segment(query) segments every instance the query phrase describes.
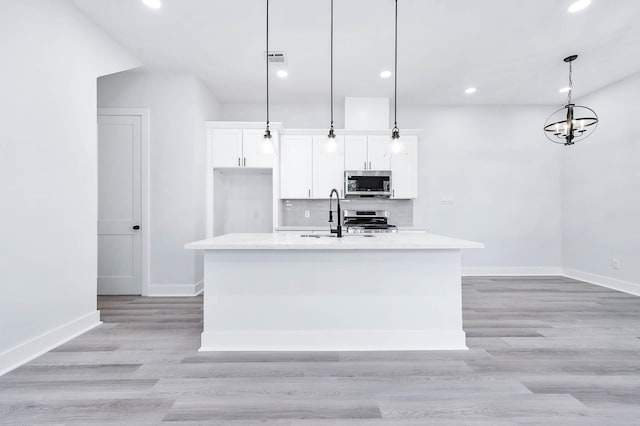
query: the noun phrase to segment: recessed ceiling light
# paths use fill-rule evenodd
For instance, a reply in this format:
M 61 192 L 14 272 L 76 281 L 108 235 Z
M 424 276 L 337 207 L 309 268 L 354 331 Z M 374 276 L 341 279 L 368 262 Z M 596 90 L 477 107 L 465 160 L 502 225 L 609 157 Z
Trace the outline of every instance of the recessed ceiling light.
M 383 78 L 388 78 L 392 75 L 391 71 L 385 70 L 380 73 L 380 77 Z
M 142 0 L 144 4 L 150 8 L 155 9 L 157 9 L 161 8 L 162 5 L 161 0 Z
M 476 92 L 476 88 L 474 87 L 469 87 L 471 88 L 467 88 L 465 91 L 466 94 L 472 94 Z
M 571 89 L 571 87 L 564 87 L 559 90 L 560 93 L 566 93 L 570 91 Z
M 282 78 L 286 78 L 288 76 L 288 72 L 285 70 L 278 70 L 276 74 L 277 74 L 278 77 Z
M 591 0 L 578 0 L 569 6 L 569 8 L 567 9 L 569 13 L 574 13 L 582 10 L 589 6 L 591 4 Z

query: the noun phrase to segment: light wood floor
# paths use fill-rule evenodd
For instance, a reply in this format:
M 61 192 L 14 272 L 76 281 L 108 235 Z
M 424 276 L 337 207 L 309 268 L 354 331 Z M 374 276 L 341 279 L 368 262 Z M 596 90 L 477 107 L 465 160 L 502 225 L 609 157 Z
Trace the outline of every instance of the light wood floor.
M 0 378 L 0 424 L 119 424 L 143 425 L 164 422 L 171 424 L 362 425 L 640 425 L 640 298 L 564 278 L 543 277 L 535 278 L 473 278 L 464 280 L 464 323 L 470 351 L 419 352 L 241 353 L 197 353 L 202 325 L 202 298 L 99 297 L 99 306 L 105 324 Z

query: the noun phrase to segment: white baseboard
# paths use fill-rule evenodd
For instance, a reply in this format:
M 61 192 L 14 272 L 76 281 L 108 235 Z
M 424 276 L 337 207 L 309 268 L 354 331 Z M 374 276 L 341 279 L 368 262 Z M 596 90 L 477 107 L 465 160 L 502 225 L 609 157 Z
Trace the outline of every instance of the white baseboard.
M 468 350 L 465 341 L 465 332 L 461 330 L 357 330 L 349 331 L 327 330 L 294 330 L 290 331 L 270 330 L 258 331 L 224 331 L 202 332 L 200 351 L 374 351 L 397 350 Z
M 148 293 L 148 297 L 191 297 L 199 295 L 204 289 L 204 281 L 202 280 L 195 284 L 169 284 L 165 285 L 161 284 L 153 284 L 149 286 Z
M 561 267 L 462 267 L 462 276 L 555 276 L 561 276 L 563 271 Z
M 640 296 L 640 284 L 616 279 L 573 269 L 565 268 L 562 273 L 566 277 L 578 280 L 616 290 L 638 296 Z
M 24 364 L 82 334 L 101 324 L 100 317 L 100 312 L 96 310 L 33 338 L 26 342 L 9 349 L 7 351 L 0 353 L 0 376 Z

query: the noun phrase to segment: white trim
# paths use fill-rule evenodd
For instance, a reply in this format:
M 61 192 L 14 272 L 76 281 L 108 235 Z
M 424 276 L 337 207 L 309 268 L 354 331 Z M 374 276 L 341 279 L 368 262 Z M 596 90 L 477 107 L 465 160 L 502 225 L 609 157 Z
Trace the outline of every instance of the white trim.
M 561 276 L 563 271 L 561 267 L 462 267 L 462 276 Z
M 96 310 L 55 328 L 31 339 L 4 352 L 0 353 L 0 376 L 36 358 L 49 351 L 94 328 L 102 323 L 100 320 L 100 312 Z
M 347 331 L 327 330 L 283 331 L 273 330 L 265 331 L 223 331 L 203 332 L 201 336 L 202 345 L 199 351 L 368 351 L 391 350 L 468 350 L 465 341 L 465 332 L 457 330 L 446 331 L 442 330 L 427 331 L 423 330 L 351 330 Z
M 141 277 L 141 295 L 145 296 L 149 295 L 150 279 L 150 228 L 151 224 L 150 217 L 150 116 L 150 110 L 146 108 L 97 108 L 97 116 L 139 116 L 141 120 L 141 230 L 141 268 L 142 272 Z
M 578 280 L 627 293 L 638 296 L 640 296 L 640 284 L 599 275 L 573 269 L 568 268 L 564 268 L 563 273 L 565 277 Z
M 203 292 L 204 288 L 204 281 L 202 280 L 194 284 L 154 284 L 150 285 L 147 296 L 152 297 L 191 297 L 196 296 Z

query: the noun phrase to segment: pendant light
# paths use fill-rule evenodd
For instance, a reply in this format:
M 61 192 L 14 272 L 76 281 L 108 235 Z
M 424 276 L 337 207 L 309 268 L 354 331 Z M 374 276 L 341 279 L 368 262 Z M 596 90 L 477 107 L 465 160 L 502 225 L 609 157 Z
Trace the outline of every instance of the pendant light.
M 266 71 L 266 127 L 265 132 L 263 137 L 262 148 L 263 153 L 271 153 L 273 149 L 272 136 L 270 130 L 269 100 L 269 0 L 266 0 L 266 51 L 265 55 Z
M 400 139 L 400 134 L 399 130 L 397 126 L 397 67 L 398 57 L 397 53 L 398 37 L 398 0 L 395 0 L 395 27 L 394 66 L 394 126 L 392 130 L 391 140 L 391 144 L 392 152 L 397 153 L 402 150 L 402 145 Z
M 330 116 L 331 114 L 330 128 L 327 137 L 326 151 L 331 153 L 336 151 L 337 145 L 335 139 L 334 127 L 333 110 L 333 33 L 334 29 L 333 14 L 334 2 L 335 1 L 331 0 L 331 4 L 330 37 Z
M 595 111 L 590 108 L 573 104 L 571 99 L 573 90 L 572 75 L 572 62 L 576 60 L 579 55 L 572 55 L 564 58 L 564 62 L 569 63 L 569 81 L 567 103 L 564 107 L 553 113 L 546 121 L 543 129 L 546 137 L 554 143 L 562 144 L 568 146 L 586 138 L 596 129 L 599 120 Z

